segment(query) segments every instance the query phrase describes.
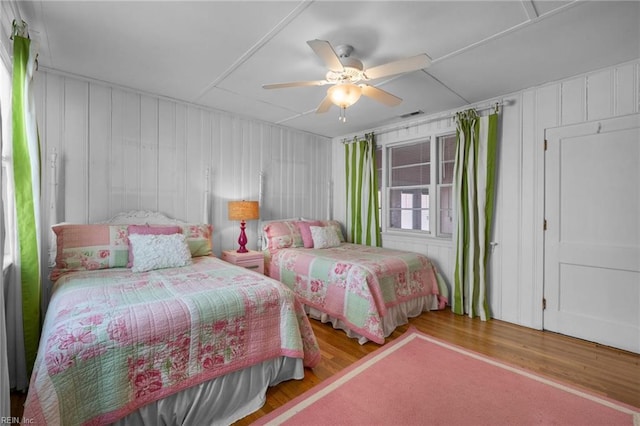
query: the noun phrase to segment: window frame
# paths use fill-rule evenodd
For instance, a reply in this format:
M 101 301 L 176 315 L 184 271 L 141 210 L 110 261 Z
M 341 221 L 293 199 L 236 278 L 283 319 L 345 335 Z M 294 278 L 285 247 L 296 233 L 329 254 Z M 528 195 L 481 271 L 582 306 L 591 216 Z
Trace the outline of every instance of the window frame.
M 453 229 L 449 232 L 444 232 L 442 229 L 442 222 L 441 218 L 444 211 L 442 204 L 441 189 L 445 187 L 451 188 L 450 196 L 453 197 L 453 181 L 456 177 L 452 175 L 455 171 L 456 135 L 455 131 L 444 134 L 441 134 L 436 137 L 437 145 L 437 153 L 438 157 L 437 164 L 437 180 L 435 183 L 437 211 L 436 236 L 442 238 L 452 239 L 453 233 Z M 442 141 L 449 137 L 453 137 L 454 141 L 454 151 L 453 160 L 449 161 L 444 160 L 444 149 L 442 149 Z M 453 163 L 451 183 L 445 183 L 441 182 L 443 175 L 443 165 L 449 162 Z M 451 207 L 445 211 L 450 211 L 450 217 L 452 220 L 454 215 L 453 208 L 453 202 L 451 199 Z
M 0 103 L 0 129 L 2 133 L 1 173 L 0 178 L 0 196 L 2 197 L 0 217 L 2 229 L 0 232 L 0 240 L 3 244 L 3 271 L 7 266 L 13 262 L 14 253 L 17 251 L 15 228 L 15 213 L 13 197 L 13 167 L 11 155 L 12 151 L 11 142 L 11 112 L 12 70 L 2 58 L 0 58 L 0 65 L 3 75 L 0 83 L 3 87 Z
M 436 131 L 426 132 L 417 137 L 404 140 L 398 140 L 378 145 L 376 154 L 382 154 L 380 177 L 378 184 L 379 188 L 379 196 L 381 233 L 386 234 L 403 235 L 448 241 L 452 240 L 452 233 L 443 232 L 440 219 L 442 211 L 441 207 L 440 192 L 441 187 L 452 186 L 452 184 L 442 184 L 440 179 L 444 151 L 441 147 L 443 138 L 456 135 L 456 127 L 446 127 Z M 430 175 L 429 184 L 424 186 L 428 188 L 429 200 L 429 231 L 391 227 L 390 221 L 391 209 L 390 203 L 392 186 L 391 187 L 392 169 L 390 162 L 392 155 L 390 150 L 427 141 L 430 143 Z

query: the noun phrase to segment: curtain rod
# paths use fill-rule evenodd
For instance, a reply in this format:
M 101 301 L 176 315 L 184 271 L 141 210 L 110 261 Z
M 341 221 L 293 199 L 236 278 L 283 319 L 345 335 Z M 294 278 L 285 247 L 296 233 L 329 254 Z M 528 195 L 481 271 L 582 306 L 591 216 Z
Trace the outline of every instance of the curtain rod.
M 396 126 L 378 131 L 374 130 L 366 133 L 374 133 L 374 135 L 386 134 L 401 129 L 407 129 L 411 127 L 439 120 L 453 117 L 458 113 L 470 109 L 474 109 L 477 111 L 481 111 L 493 108 L 498 112 L 499 108 L 505 105 L 510 105 L 515 101 L 511 100 L 503 100 L 501 101 L 493 102 L 476 106 L 471 106 L 465 109 L 456 110 L 429 117 L 410 123 L 404 124 L 400 124 Z M 342 142 L 344 144 L 353 143 L 353 138 L 344 138 Z

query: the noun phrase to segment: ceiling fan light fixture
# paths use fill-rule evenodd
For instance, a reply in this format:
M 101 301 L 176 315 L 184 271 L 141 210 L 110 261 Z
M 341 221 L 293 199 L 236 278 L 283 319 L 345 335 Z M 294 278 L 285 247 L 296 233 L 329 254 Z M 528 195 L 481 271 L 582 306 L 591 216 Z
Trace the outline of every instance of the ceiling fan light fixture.
M 289 82 L 263 85 L 264 89 L 270 89 L 331 84 L 325 97 L 317 108 L 315 113 L 323 113 L 329 110 L 333 104 L 340 108 L 340 120 L 346 123 L 346 109 L 357 102 L 362 95 L 375 100 L 387 106 L 396 106 L 401 103 L 402 99 L 377 87 L 363 83 L 368 81 L 411 72 L 427 68 L 431 63 L 431 59 L 424 53 L 411 57 L 390 62 L 366 69 L 360 60 L 350 55 L 355 49 L 350 45 L 340 45 L 335 48 L 326 40 L 313 39 L 306 42 L 325 64 L 328 70 L 325 76 L 325 80 Z
M 362 89 L 357 85 L 350 83 L 341 83 L 333 86 L 328 89 L 328 95 L 332 103 L 341 108 L 345 109 L 352 105 L 358 101 L 362 94 Z

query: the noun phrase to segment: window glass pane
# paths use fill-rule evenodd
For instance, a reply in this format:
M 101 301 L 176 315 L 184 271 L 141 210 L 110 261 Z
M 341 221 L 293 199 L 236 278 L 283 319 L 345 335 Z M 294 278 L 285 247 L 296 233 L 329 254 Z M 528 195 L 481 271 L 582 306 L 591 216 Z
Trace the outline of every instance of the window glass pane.
M 401 228 L 406 229 L 413 229 L 413 194 L 405 193 L 401 193 L 401 208 L 402 208 L 400 212 L 401 216 Z
M 391 166 L 393 167 L 409 165 L 421 163 L 426 163 L 430 162 L 430 145 L 429 141 L 427 141 L 416 144 L 392 148 L 392 160 Z
M 442 186 L 439 188 L 440 214 L 439 218 L 440 226 L 440 235 L 451 235 L 453 231 L 453 222 L 452 199 L 452 186 Z
M 429 223 L 429 211 L 427 210 L 421 210 L 421 215 L 420 230 L 424 231 L 428 231 L 430 230 Z
M 446 184 L 450 184 L 453 183 L 454 166 L 453 162 L 442 163 L 441 168 L 440 183 Z
M 392 169 L 391 178 L 391 187 L 403 186 L 426 185 L 430 184 L 430 164 L 422 164 L 424 165 L 410 166 Z
M 411 210 L 396 210 L 392 209 L 390 212 L 390 228 L 398 229 L 413 230 L 429 231 L 429 211 L 417 209 Z
M 395 189 L 390 191 L 390 211 L 389 226 L 392 228 L 401 229 L 429 231 L 429 207 L 430 201 L 427 187 L 407 190 Z
M 428 188 L 418 188 L 414 189 L 391 189 L 389 193 L 389 204 L 391 208 L 429 208 L 429 193 Z M 408 199 L 405 197 L 411 197 L 411 207 L 403 205 L 403 200 Z
M 456 135 L 447 135 L 439 138 L 439 156 L 440 160 L 439 169 L 439 183 L 453 183 L 453 173 L 455 161 L 456 139 Z
M 449 135 L 441 138 L 441 149 L 442 157 L 443 161 L 455 161 L 456 141 L 456 135 Z

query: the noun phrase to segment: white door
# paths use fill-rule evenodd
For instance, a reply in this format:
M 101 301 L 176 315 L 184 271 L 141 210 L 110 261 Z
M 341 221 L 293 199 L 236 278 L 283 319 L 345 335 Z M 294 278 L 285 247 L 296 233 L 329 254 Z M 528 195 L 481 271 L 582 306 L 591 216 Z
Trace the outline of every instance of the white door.
M 545 220 L 544 294 L 546 306 L 543 315 L 544 329 L 635 352 L 640 352 L 640 113 L 616 118 L 545 130 L 547 149 L 545 157 Z

